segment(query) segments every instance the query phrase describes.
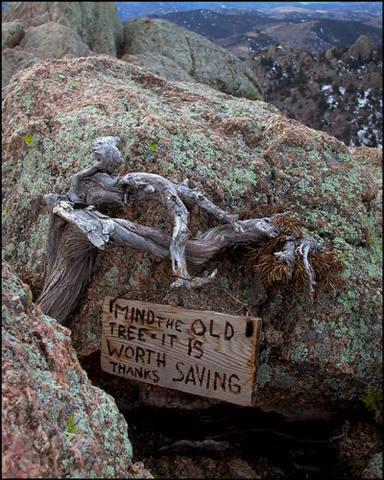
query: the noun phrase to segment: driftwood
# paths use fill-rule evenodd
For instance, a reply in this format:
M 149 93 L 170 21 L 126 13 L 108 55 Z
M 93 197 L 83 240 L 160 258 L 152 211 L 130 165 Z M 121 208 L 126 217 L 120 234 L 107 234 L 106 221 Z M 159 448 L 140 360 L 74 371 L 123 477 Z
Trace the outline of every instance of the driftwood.
M 200 277 L 191 277 L 186 264 L 203 265 L 222 250 L 239 245 L 263 244 L 282 235 L 281 222 L 274 221 L 290 214 L 285 212 L 266 217 L 241 220 L 215 205 L 196 189 L 189 188 L 187 180 L 178 185 L 156 174 L 136 172 L 119 177 L 111 177 L 124 161 L 117 147 L 118 137 L 101 137 L 92 144 L 96 162 L 72 177 L 70 189 L 66 195 L 47 194 L 43 197 L 51 216 L 48 236 L 48 263 L 45 283 L 38 301 L 43 312 L 65 323 L 79 301 L 97 266 L 100 252 L 107 246 L 123 246 L 149 252 L 159 258 L 170 258 L 175 279 L 170 288 L 196 288 L 205 285 L 215 277 L 216 270 L 210 274 L 206 272 Z M 150 227 L 141 225 L 122 218 L 112 218 L 104 213 L 108 208 L 150 199 L 160 202 L 172 216 L 174 225 L 172 238 Z M 323 247 L 313 240 L 302 238 L 294 232 L 284 237 L 283 249 L 273 254 L 287 267 L 288 277 L 292 277 L 296 256 L 300 255 L 306 272 L 309 291 L 313 292 L 315 281 L 313 269 L 308 259 L 309 253 L 324 252 Z M 188 227 L 189 214 L 187 206 L 197 205 L 222 224 L 212 228 L 195 238 L 190 238 Z

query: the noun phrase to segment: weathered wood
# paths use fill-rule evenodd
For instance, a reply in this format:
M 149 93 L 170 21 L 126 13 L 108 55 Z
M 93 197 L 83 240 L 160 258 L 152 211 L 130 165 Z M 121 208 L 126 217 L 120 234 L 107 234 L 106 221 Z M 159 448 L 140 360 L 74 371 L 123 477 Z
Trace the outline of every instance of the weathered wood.
M 78 304 L 81 297 L 93 274 L 97 268 L 99 259 L 99 250 L 89 242 L 79 229 L 70 223 L 66 223 L 59 240 L 55 260 L 49 271 L 49 275 L 47 275 L 43 290 L 37 302 L 44 313 L 55 318 L 62 324 L 66 324 L 69 316 L 74 310 Z
M 105 372 L 130 379 L 241 405 L 252 405 L 258 348 L 260 337 L 261 319 L 253 317 L 242 317 L 207 311 L 188 310 L 172 306 L 106 297 L 104 302 L 103 313 L 101 351 L 101 367 Z
M 217 272 L 204 272 L 202 276 L 190 277 L 186 263 L 202 265 L 224 249 L 238 245 L 261 244 L 281 235 L 282 230 L 274 220 L 278 217 L 284 217 L 288 212 L 261 218 L 240 221 L 236 215 L 229 214 L 214 204 L 196 189 L 189 188 L 186 180 L 179 186 L 158 175 L 144 172 L 135 172 L 119 177 L 110 176 L 121 166 L 123 160 L 117 147 L 118 137 L 102 137 L 93 142 L 94 163 L 73 176 L 68 195 L 45 194 L 43 198 L 47 205 L 51 216 L 48 244 L 48 259 L 47 274 L 43 291 L 38 300 L 43 312 L 65 322 L 73 311 L 96 266 L 97 254 L 94 249 L 102 250 L 107 246 L 125 246 L 148 252 L 160 258 L 170 258 L 175 279 L 170 288 L 183 287 L 189 289 L 203 286 L 214 278 Z M 143 226 L 121 218 L 112 218 L 104 213 L 108 208 L 148 199 L 159 201 L 173 217 L 174 225 L 172 236 L 165 235 L 152 228 Z M 312 267 L 308 259 L 309 252 L 322 252 L 322 247 L 313 240 L 290 235 L 286 239 L 283 250 L 273 254 L 288 266 L 288 278 L 292 277 L 296 254 L 302 257 L 305 271 L 308 277 L 309 290 L 312 295 L 315 281 Z M 190 206 L 194 204 L 222 223 L 191 240 L 188 228 L 189 213 L 184 203 Z M 82 244 L 81 248 L 75 249 L 76 241 Z M 74 301 L 67 301 L 71 295 L 72 288 Z M 70 292 L 63 296 L 60 291 Z

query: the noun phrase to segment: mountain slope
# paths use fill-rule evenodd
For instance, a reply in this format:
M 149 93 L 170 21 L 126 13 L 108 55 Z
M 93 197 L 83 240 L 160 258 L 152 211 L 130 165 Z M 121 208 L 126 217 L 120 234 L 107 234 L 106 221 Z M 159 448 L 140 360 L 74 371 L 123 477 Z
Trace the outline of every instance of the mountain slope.
M 197 10 L 195 11 L 169 13 L 162 15 L 151 15 L 155 18 L 162 18 L 184 28 L 191 30 L 218 42 L 222 46 L 237 54 L 238 52 L 231 50 L 230 46 L 222 44 L 231 36 L 233 43 L 238 35 L 237 43 L 242 43 L 244 50 L 257 50 L 276 41 L 283 42 L 314 52 L 320 51 L 333 46 L 348 45 L 355 42 L 361 35 L 365 35 L 377 42 L 381 42 L 382 29 L 356 21 L 348 21 L 325 18 L 308 18 L 299 13 L 295 18 L 287 19 L 276 18 L 268 14 L 269 11 L 262 12 L 249 10 L 245 11 L 230 11 L 226 14 L 221 12 L 206 10 Z M 255 37 L 263 36 L 262 42 L 258 44 L 253 41 Z
M 374 43 L 362 35 L 351 47 L 334 47 L 322 53 L 312 54 L 297 48 L 283 44 L 274 44 L 259 51 L 256 55 L 252 55 L 249 65 L 253 68 L 265 92 L 266 101 L 270 102 L 282 110 L 289 116 L 313 128 L 324 130 L 340 139 L 350 146 L 359 146 L 382 147 L 382 46 Z

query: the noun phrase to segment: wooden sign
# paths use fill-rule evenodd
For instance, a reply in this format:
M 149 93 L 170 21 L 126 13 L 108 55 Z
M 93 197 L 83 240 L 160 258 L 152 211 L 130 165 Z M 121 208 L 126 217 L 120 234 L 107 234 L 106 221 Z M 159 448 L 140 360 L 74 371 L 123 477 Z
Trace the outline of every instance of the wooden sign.
M 261 323 L 261 319 L 235 316 L 208 311 L 189 310 L 173 306 L 106 297 L 104 303 L 102 329 L 101 356 L 101 369 L 111 374 L 193 394 L 247 406 L 252 405 Z

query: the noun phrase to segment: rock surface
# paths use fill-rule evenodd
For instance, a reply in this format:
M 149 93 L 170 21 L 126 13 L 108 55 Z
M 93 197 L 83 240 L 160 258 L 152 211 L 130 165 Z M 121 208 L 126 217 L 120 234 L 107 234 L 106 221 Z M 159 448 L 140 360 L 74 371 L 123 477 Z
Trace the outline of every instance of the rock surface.
M 54 22 L 62 24 L 75 31 L 82 39 L 87 44 L 90 49 L 97 53 L 102 53 L 115 56 L 119 47 L 123 40 L 123 27 L 118 18 L 116 5 L 112 2 L 10 2 L 6 7 L 3 16 L 3 21 L 8 22 L 18 21 L 23 23 L 25 30 L 29 27 L 35 27 L 50 22 Z
M 2 49 L 7 48 L 12 48 L 19 43 L 24 34 L 24 29 L 22 24 L 18 22 L 7 22 L 2 24 Z
M 22 39 L 15 48 L 5 48 L 2 52 L 2 86 L 7 85 L 13 74 L 18 71 L 48 58 L 61 58 L 68 55 L 73 57 L 90 56 L 95 55 L 74 31 L 64 25 L 54 22 L 49 22 L 35 27 L 29 27 L 26 31 Z
M 26 51 L 18 46 L 14 48 L 5 48 L 2 52 L 2 77 L 1 75 L 2 88 L 8 84 L 13 74 L 36 63 L 41 60 L 33 53 Z
M 154 53 L 162 55 L 173 61 L 189 75 L 197 81 L 208 85 L 220 91 L 239 97 L 262 100 L 263 94 L 252 70 L 226 50 L 216 46 L 204 37 L 192 32 L 179 28 L 167 21 L 144 18 L 139 18 L 127 22 L 124 27 L 125 41 L 124 52 L 130 54 L 143 54 Z M 148 70 L 155 72 L 148 64 Z
M 78 34 L 68 27 L 55 22 L 48 22 L 39 26 L 28 28 L 20 44 L 21 47 L 28 52 L 32 52 L 38 57 L 42 59 L 53 58 L 61 58 L 67 55 L 71 55 L 75 57 L 80 57 L 94 55 L 87 45 L 84 43 Z
M 171 81 L 194 82 L 194 78 L 190 75 L 174 61 L 162 55 L 155 53 L 129 54 L 125 53 L 120 59 L 126 62 L 134 64 L 142 67 L 146 70 L 166 79 Z
M 132 451 L 124 418 L 119 412 L 113 399 L 103 391 L 92 385 L 79 363 L 71 344 L 71 332 L 51 318 L 41 313 L 39 307 L 33 304 L 31 291 L 14 273 L 7 263 L 3 262 L 2 267 L 2 460 L 2 478 L 117 478 L 149 478 L 149 472 L 142 467 L 131 463 Z
M 366 468 L 362 473 L 362 478 L 365 479 L 378 479 L 383 478 L 383 454 L 384 453 L 380 452 L 374 455 L 370 460 L 367 467 Z
M 4 256 L 38 295 L 44 275 L 48 217 L 41 204 L 42 194 L 67 192 L 71 176 L 90 163 L 92 140 L 103 135 L 120 136 L 120 151 L 125 159 L 123 171 L 144 171 L 161 174 L 178 183 L 187 177 L 218 205 L 235 213 L 265 203 L 289 206 L 294 215 L 304 221 L 304 232 L 336 250 L 345 263 L 347 287 L 335 296 L 320 294 L 315 302 L 287 287 L 280 291 L 264 291 L 244 256 L 227 254 L 210 263 L 208 270 L 219 268 L 217 284 L 250 305 L 252 314 L 261 316 L 264 324 L 255 405 L 265 411 L 277 411 L 291 418 L 324 418 L 343 408 L 352 408 L 369 387 L 377 389 L 382 379 L 381 266 L 381 231 L 376 208 L 380 186 L 377 167 L 368 170 L 365 165 L 376 162 L 379 154 L 376 149 L 350 149 L 333 137 L 286 118 L 274 107 L 263 102 L 236 98 L 197 83 L 172 83 L 131 64 L 109 57 L 91 57 L 47 61 L 17 73 L 3 92 L 3 234 Z M 71 324 L 73 342 L 82 361 L 97 357 L 99 349 L 101 309 L 105 295 L 120 296 L 205 310 L 233 313 L 240 306 L 224 292 L 210 285 L 197 292 L 124 293 L 125 289 L 166 289 L 170 283 L 170 264 L 149 255 L 123 249 L 112 249 L 103 254 L 100 265 Z M 169 231 L 171 225 L 160 206 L 137 204 L 126 208 L 113 216 L 122 216 Z M 130 382 L 131 387 L 145 392 L 147 402 L 157 404 L 159 396 L 172 400 L 172 406 L 192 406 L 194 397 L 153 387 L 140 387 Z M 193 234 L 211 225 L 209 219 L 192 211 L 191 228 Z M 126 383 L 122 380 L 119 384 L 122 392 Z

